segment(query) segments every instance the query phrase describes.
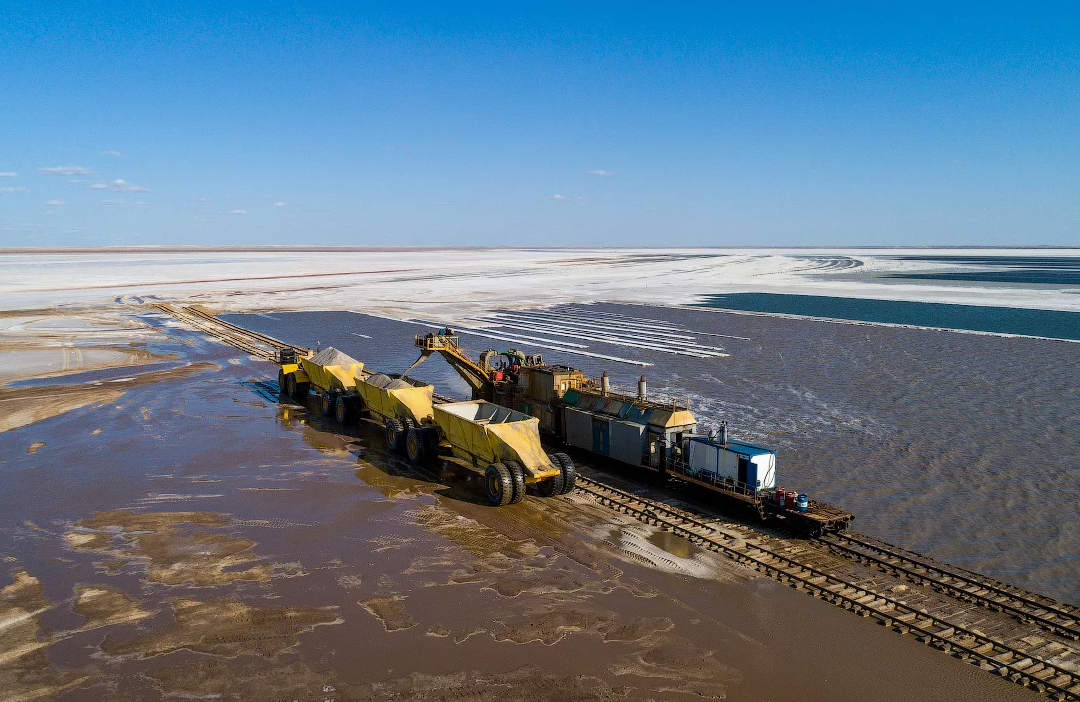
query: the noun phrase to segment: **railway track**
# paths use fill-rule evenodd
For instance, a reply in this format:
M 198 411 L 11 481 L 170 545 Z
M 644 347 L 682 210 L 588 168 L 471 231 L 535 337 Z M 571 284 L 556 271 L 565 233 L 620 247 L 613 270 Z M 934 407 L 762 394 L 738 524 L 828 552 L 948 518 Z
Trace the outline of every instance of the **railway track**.
M 982 575 L 961 570 L 865 536 L 839 533 L 823 536 L 820 541 L 846 556 L 916 582 L 927 584 L 960 600 L 971 602 L 990 609 L 1007 613 L 1024 623 L 1033 623 L 1045 630 L 1080 642 L 1080 609 L 1031 593 Z
M 1059 659 L 1068 647 L 1058 642 L 1029 636 L 1019 640 L 1013 637 L 997 636 L 957 622 L 954 617 L 931 612 L 925 607 L 908 603 L 865 582 L 847 578 L 835 572 L 825 571 L 795 556 L 749 536 L 750 530 L 730 524 L 704 519 L 660 502 L 631 493 L 579 475 L 577 488 L 602 504 L 646 523 L 666 529 L 701 547 L 726 556 L 798 589 L 865 617 L 870 617 L 900 633 L 909 634 L 958 658 L 1060 700 L 1080 700 L 1080 672 L 1065 667 Z M 943 581 L 942 571 L 922 567 L 920 579 L 934 583 Z M 812 556 L 817 549 L 809 549 L 801 554 Z M 864 553 L 863 558 L 885 559 L 880 555 L 872 557 Z M 859 537 L 845 537 L 859 543 L 864 543 Z
M 266 335 L 248 330 L 217 318 L 197 306 L 182 306 L 165 303 L 158 303 L 151 305 L 154 309 L 169 315 L 195 329 L 249 354 L 265 360 L 276 361 L 278 350 L 290 347 L 300 353 L 308 353 L 310 349 L 289 344 Z

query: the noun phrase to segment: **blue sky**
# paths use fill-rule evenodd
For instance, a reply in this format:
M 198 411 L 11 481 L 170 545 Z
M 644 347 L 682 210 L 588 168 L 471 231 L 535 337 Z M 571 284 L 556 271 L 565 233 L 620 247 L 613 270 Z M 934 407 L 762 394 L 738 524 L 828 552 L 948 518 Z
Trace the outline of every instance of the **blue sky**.
M 560 4 L 520 10 L 507 2 L 458 10 L 443 5 L 236 3 L 48 3 L 0 4 L 0 245 L 209 244 L 808 245 L 1080 244 L 1080 15 L 1075 5 L 1024 8 L 992 5 L 879 9 L 868 3 L 820 11 L 793 6 Z

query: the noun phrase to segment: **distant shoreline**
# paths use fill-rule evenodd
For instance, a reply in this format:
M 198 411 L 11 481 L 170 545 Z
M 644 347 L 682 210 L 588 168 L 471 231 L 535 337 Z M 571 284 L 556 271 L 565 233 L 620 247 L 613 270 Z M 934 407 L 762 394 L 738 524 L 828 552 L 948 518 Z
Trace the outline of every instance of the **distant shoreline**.
M 0 247 L 0 255 L 25 254 L 139 253 L 290 252 L 366 252 L 465 250 L 546 250 L 559 251 L 604 250 L 701 250 L 734 251 L 758 250 L 767 251 L 872 251 L 939 250 L 943 251 L 982 250 L 1020 251 L 1025 250 L 1074 250 L 1080 253 L 1080 246 L 1056 245 L 1026 245 L 1022 246 L 990 245 L 940 246 L 920 245 L 866 246 L 837 245 L 797 246 L 550 246 L 483 246 L 479 245 L 457 246 L 374 246 L 328 245 L 229 245 L 225 246 L 183 245 L 106 246 L 72 247 Z

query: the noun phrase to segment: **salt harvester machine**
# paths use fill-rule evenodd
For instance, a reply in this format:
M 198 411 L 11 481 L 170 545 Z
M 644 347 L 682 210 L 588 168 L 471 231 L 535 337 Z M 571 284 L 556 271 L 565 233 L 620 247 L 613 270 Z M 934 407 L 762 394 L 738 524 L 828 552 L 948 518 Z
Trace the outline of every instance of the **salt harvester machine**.
M 415 336 L 415 344 L 422 352 L 412 367 L 438 352 L 472 388 L 473 398 L 491 401 L 535 418 L 540 432 L 552 440 L 620 465 L 642 468 L 711 491 L 749 506 L 760 519 L 772 519 L 795 531 L 812 534 L 842 530 L 854 519 L 850 513 L 776 486 L 776 452 L 768 448 L 728 439 L 726 423 L 716 433 L 699 433 L 697 421 L 687 406 L 649 399 L 644 376 L 639 380 L 636 394 L 613 392 L 606 373 L 594 381 L 577 368 L 545 364 L 541 356 L 524 354 L 516 350 L 482 352 L 477 363 L 465 353 L 452 329 L 443 329 L 438 332 Z

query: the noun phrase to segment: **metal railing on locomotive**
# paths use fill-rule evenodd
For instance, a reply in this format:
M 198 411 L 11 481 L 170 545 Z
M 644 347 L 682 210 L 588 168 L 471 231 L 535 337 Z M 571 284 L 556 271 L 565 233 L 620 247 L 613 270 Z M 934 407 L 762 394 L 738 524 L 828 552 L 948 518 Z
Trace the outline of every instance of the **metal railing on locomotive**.
M 714 473 L 709 473 L 703 470 L 694 470 L 690 468 L 684 458 L 680 457 L 673 460 L 668 466 L 668 471 L 690 478 L 698 482 L 715 487 L 723 491 L 738 494 L 754 497 L 759 499 L 769 492 L 768 490 L 737 481 L 733 479 L 720 476 Z

